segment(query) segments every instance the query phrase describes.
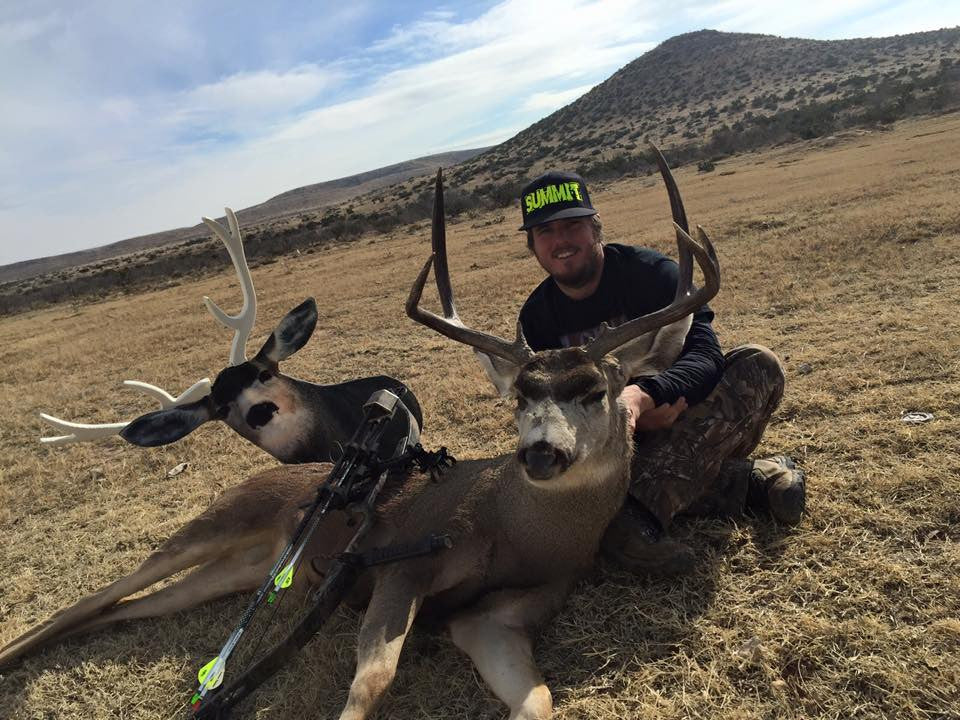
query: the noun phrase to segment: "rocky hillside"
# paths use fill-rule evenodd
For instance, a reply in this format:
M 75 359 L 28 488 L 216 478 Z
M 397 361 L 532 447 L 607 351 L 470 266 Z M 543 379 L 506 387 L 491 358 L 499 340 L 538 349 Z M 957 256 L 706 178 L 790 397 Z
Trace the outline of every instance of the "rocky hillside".
M 472 184 L 514 176 L 530 177 L 548 166 L 576 167 L 586 174 L 622 174 L 617 167 L 642 154 L 646 137 L 666 147 L 723 145 L 723 136 L 741 136 L 745 146 L 755 134 L 774 143 L 792 137 L 815 137 L 851 124 L 885 122 L 918 112 L 943 110 L 960 104 L 960 28 L 884 38 L 822 41 L 704 30 L 673 37 L 629 64 L 582 97 L 487 152 L 461 165 L 457 176 Z M 735 137 L 719 150 L 738 150 Z

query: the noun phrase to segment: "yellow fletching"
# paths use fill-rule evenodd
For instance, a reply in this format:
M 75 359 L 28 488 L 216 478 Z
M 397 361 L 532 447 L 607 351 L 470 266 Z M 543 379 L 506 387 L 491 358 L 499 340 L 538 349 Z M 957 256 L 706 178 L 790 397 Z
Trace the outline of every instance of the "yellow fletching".
M 200 684 L 208 689 L 214 689 L 221 684 L 224 674 L 224 667 L 221 666 L 211 678 L 210 675 L 220 658 L 217 656 L 201 668 L 198 673 L 198 680 Z
M 275 583 L 276 587 L 284 589 L 290 587 L 292 583 L 293 571 L 293 567 L 289 564 L 276 576 Z

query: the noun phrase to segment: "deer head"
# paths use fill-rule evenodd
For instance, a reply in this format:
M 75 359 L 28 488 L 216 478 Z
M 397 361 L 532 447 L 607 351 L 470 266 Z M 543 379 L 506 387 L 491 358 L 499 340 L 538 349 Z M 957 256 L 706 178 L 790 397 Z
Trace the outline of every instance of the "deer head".
M 711 242 L 700 227 L 697 242 L 688 235 L 682 202 L 666 163 L 660 158 L 660 167 L 670 196 L 680 258 L 680 279 L 673 302 L 668 306 L 614 328 L 604 325 L 595 339 L 585 346 L 537 352 L 530 350 L 519 323 L 513 343 L 465 326 L 458 316 L 447 270 L 442 175 L 437 172 L 432 237 L 433 255 L 424 266 L 412 288 L 405 308 L 412 319 L 476 350 L 491 381 L 501 394 L 515 399 L 518 440 L 516 456 L 526 480 L 534 483 L 553 482 L 567 475 L 571 468 L 595 462 L 620 462 L 618 455 L 627 456 L 626 417 L 617 400 L 628 378 L 667 368 L 679 354 L 693 313 L 719 291 L 719 265 Z M 433 264 L 444 317 L 418 307 L 424 286 Z M 694 256 L 703 271 L 704 287 L 695 290 L 692 281 Z
M 309 340 L 317 321 L 316 303 L 311 297 L 289 312 L 282 320 L 253 358 L 225 368 L 219 373 L 207 395 L 198 400 L 148 413 L 133 420 L 118 433 L 126 440 L 138 446 L 158 446 L 177 441 L 208 421 L 221 420 L 244 437 L 259 445 L 261 437 L 279 412 L 288 420 L 285 424 L 310 423 L 310 409 L 302 401 L 296 387 L 296 380 L 280 372 L 279 364 L 301 348 Z

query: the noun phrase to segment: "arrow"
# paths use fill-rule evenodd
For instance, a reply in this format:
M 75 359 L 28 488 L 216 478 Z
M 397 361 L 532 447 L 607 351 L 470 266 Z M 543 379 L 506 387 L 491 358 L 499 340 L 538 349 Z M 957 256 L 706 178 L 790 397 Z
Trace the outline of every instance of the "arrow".
M 214 689 L 220 685 L 224 676 L 225 664 L 218 655 L 212 660 L 201 668 L 198 673 L 198 679 L 200 683 L 208 689 Z
M 299 556 L 299 552 L 295 559 L 285 567 L 276 576 L 274 582 L 274 587 L 267 597 L 267 603 L 272 604 L 276 598 L 278 593 L 281 589 L 285 589 L 291 586 L 294 572 L 294 564 Z
M 225 661 L 218 655 L 198 670 L 198 678 L 200 687 L 191 699 L 191 705 L 196 706 L 207 691 L 215 689 L 221 685 L 225 671 Z
M 191 699 L 190 704 L 196 711 L 200 702 L 208 692 L 220 686 L 224 678 L 226 661 L 232 653 L 245 629 L 246 622 L 233 631 L 217 656 L 200 668 L 198 672 L 199 687 Z

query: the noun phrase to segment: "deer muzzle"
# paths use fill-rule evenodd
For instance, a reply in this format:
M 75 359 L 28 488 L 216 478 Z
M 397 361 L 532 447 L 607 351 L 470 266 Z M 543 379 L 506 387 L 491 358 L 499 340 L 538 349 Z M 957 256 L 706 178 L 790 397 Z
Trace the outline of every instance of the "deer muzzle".
M 565 471 L 572 464 L 569 454 L 542 440 L 536 442 L 529 446 L 520 448 L 517 453 L 518 460 L 532 479 L 539 480 L 549 480 Z

